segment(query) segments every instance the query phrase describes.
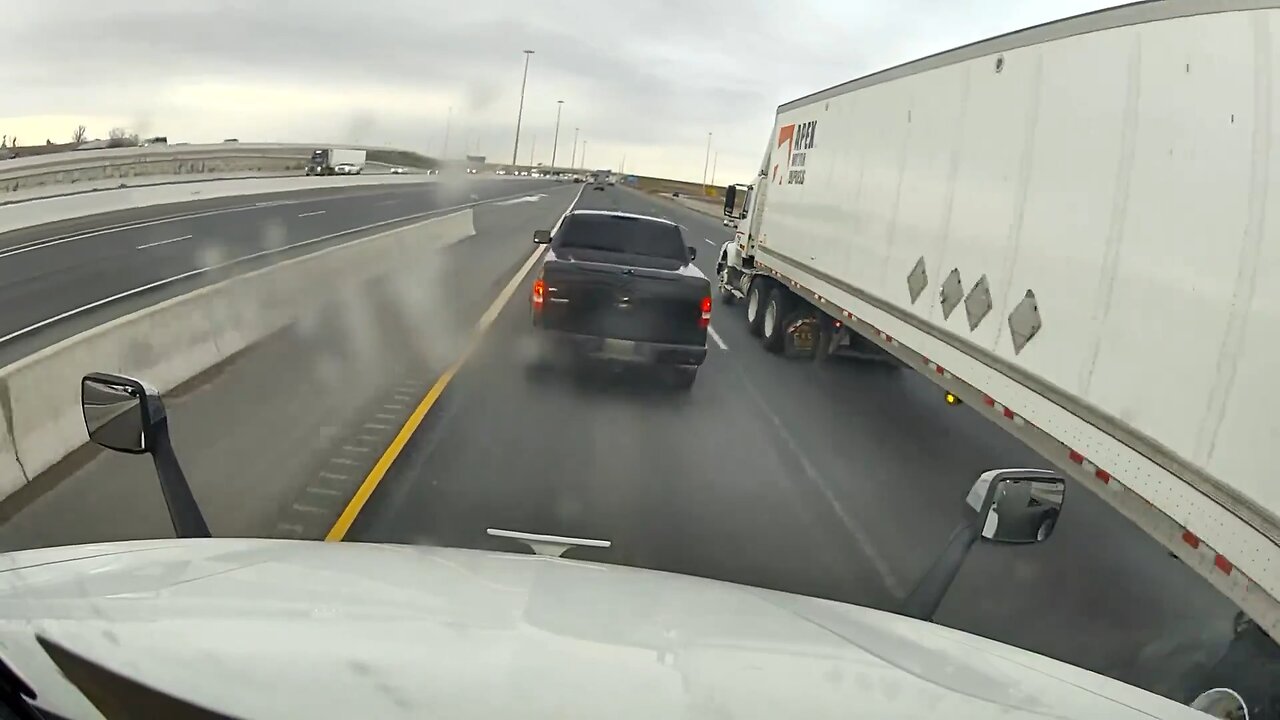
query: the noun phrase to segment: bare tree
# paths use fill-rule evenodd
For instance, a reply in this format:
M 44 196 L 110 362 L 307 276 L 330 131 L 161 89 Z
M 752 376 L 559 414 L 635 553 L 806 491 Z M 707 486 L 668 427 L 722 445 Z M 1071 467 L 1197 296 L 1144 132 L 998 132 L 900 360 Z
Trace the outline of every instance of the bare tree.
M 128 135 L 128 131 L 122 127 L 114 127 L 109 130 L 108 137 L 109 139 L 116 140 L 124 139 Z
M 76 127 L 72 134 L 71 141 L 75 143 L 82 143 L 86 141 L 87 133 L 87 128 L 82 124 Z

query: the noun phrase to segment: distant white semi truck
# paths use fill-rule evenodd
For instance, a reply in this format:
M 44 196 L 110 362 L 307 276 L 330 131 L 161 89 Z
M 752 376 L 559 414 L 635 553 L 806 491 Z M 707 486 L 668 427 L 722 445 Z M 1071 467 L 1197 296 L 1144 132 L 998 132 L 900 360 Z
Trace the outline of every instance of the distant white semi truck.
M 314 150 L 306 168 L 306 175 L 361 174 L 366 164 L 366 151 L 362 150 L 339 148 L 323 148 Z

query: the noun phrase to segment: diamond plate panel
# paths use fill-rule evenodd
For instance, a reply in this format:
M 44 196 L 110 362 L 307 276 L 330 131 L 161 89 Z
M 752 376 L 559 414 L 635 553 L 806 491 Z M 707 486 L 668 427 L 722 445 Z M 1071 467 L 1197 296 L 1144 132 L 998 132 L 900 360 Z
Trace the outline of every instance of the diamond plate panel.
M 907 284 L 912 304 L 914 304 L 927 286 L 928 282 L 927 272 L 923 256 L 921 256 L 910 272 L 907 277 Z
M 966 312 L 970 331 L 974 330 L 989 312 L 992 306 L 991 297 L 987 277 L 984 273 L 974 285 L 965 299 Z
M 940 292 L 940 300 L 944 318 L 948 319 L 963 297 L 964 293 L 958 268 L 953 268 L 942 285 Z
M 1015 307 L 1009 316 L 1008 322 L 1016 355 L 1032 340 L 1042 327 L 1042 319 L 1038 309 L 1038 304 L 1034 293 L 1028 288 L 1024 297 Z

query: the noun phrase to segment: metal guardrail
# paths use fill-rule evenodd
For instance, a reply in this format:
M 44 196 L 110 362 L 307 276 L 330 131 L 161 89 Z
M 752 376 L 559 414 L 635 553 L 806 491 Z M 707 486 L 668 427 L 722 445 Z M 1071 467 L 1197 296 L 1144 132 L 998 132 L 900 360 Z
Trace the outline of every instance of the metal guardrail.
M 66 185 L 69 192 L 75 192 L 75 184 L 151 176 L 176 176 L 213 173 L 271 174 L 302 170 L 313 149 L 327 145 L 221 143 L 212 145 L 165 145 L 65 152 L 0 161 L 0 203 L 8 195 L 54 185 Z M 388 148 L 364 148 L 383 151 Z

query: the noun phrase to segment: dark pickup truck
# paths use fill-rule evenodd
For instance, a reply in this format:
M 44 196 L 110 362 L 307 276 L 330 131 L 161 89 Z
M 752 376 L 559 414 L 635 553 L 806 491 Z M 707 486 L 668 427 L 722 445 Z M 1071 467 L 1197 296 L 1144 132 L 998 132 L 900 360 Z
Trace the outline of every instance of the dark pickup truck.
M 711 309 L 710 282 L 692 263 L 696 251 L 686 244 L 679 225 L 662 219 L 620 212 L 581 210 L 568 213 L 554 231 L 537 231 L 534 242 L 550 245 L 531 293 L 532 324 L 542 331 L 542 363 L 562 354 L 613 361 L 661 366 L 676 387 L 687 389 L 693 385 L 698 368 L 706 358 L 706 341 Z

